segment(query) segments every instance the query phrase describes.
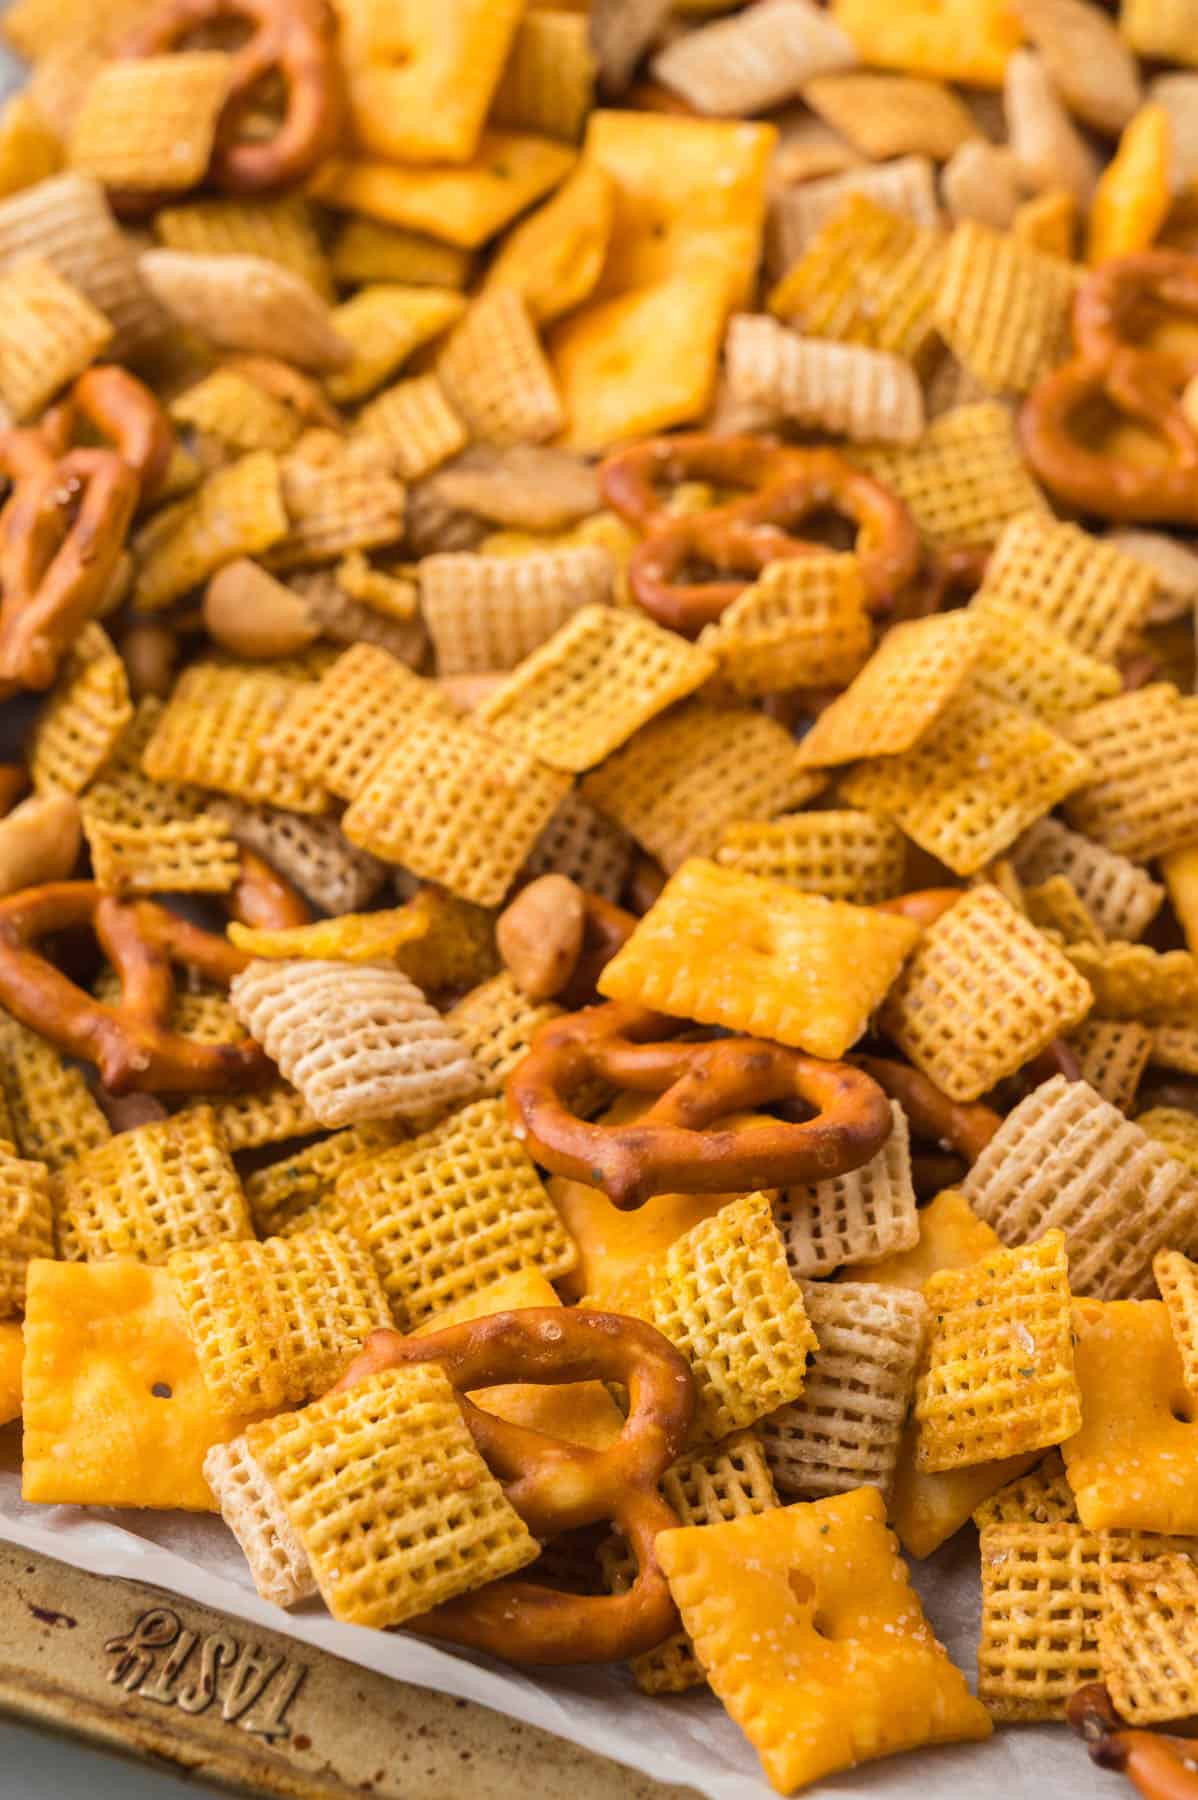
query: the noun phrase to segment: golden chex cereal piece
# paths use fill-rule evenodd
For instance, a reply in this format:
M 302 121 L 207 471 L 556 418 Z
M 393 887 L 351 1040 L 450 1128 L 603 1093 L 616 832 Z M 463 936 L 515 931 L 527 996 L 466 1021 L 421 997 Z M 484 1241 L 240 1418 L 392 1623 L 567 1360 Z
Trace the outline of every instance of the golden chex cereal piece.
M 473 262 L 468 252 L 430 237 L 364 217 L 350 217 L 339 226 L 330 251 L 332 274 L 340 284 L 382 282 L 460 288 L 467 286 Z
M 541 1551 L 475 1447 L 449 1379 L 435 1363 L 388 1369 L 308 1407 L 249 1427 L 245 1435 L 248 1450 L 277 1495 L 309 1561 L 322 1596 L 335 1619 L 380 1628 L 394 1627 L 444 1601 L 528 1565 Z
M 466 993 L 446 1016 L 459 1031 L 483 1077 L 484 1091 L 490 1094 L 502 1093 L 509 1074 L 524 1057 L 539 1026 L 560 1015 L 561 1008 L 552 1003 L 533 1003 L 519 989 L 506 969 Z
M 247 801 L 269 803 L 302 813 L 324 812 L 329 801 L 323 787 L 283 766 L 265 746 L 269 734 L 304 684 L 266 667 L 226 667 L 208 661 L 190 665 L 178 680 L 143 752 L 142 769 L 148 777 L 215 789 Z
M 697 646 L 718 660 L 713 685 L 746 699 L 795 687 L 840 686 L 854 677 L 870 655 L 872 636 L 858 558 L 851 554 L 814 555 L 775 562 L 724 611 L 719 620 L 702 629 Z
M 899 1287 L 881 1288 L 869 1283 L 803 1282 L 803 1300 L 818 1343 L 801 1397 L 768 1416 L 758 1427 L 767 1460 L 779 1490 L 789 1496 L 812 1499 L 868 1485 L 888 1496 L 892 1484 L 927 1320 L 927 1309 L 920 1295 Z
M 988 390 L 997 394 L 1025 394 L 1045 372 L 1067 358 L 1070 341 L 1070 312 L 1078 273 L 1068 262 L 1043 254 L 1011 235 L 994 231 L 976 219 L 963 219 L 950 237 L 936 303 L 936 323 L 945 342 L 964 367 Z
M 1198 1074 L 1198 1026 L 1183 1024 L 1156 1026 L 1152 1033 L 1152 1048 L 1150 1060 L 1154 1065 L 1176 1070 L 1189 1074 Z
M 774 275 L 782 275 L 800 256 L 828 220 L 838 213 L 847 197 L 860 192 L 888 211 L 908 218 L 915 224 L 929 228 L 938 228 L 941 220 L 934 165 L 926 156 L 909 155 L 883 164 L 838 169 L 826 175 L 794 182 L 771 198 L 768 266 Z
M 324 299 L 331 295 L 331 275 L 312 210 L 300 192 L 276 195 L 202 198 L 156 211 L 152 222 L 156 238 L 167 248 L 202 255 L 243 254 L 278 263 L 302 278 Z
M 334 1199 L 323 1201 L 308 1222 L 356 1232 L 374 1255 L 388 1299 L 402 1322 L 415 1326 L 503 1276 L 531 1266 L 552 1281 L 574 1267 L 577 1253 L 546 1194 L 531 1159 L 510 1130 L 502 1098 L 478 1100 L 418 1137 L 347 1169 L 338 1180 Z
M 1043 883 L 1023 888 L 1021 897 L 1024 910 L 1031 921 L 1042 931 L 1056 934 L 1057 940 L 1067 946 L 1071 959 L 1076 946 L 1103 946 L 1105 939 L 1076 890 L 1065 876 L 1055 874 Z
M 31 780 L 36 791 L 60 790 L 80 795 L 108 765 L 134 715 L 124 664 L 102 626 L 92 620 L 78 632 L 47 701 L 38 716 L 31 737 L 28 754 Z
M 6 1317 L 24 1311 L 27 1266 L 32 1257 L 53 1258 L 55 1253 L 51 1176 L 45 1163 L 17 1158 L 5 1142 L 0 1142 L 0 1313 Z
M 393 471 L 392 460 L 383 445 L 368 437 L 344 438 L 330 431 L 309 431 L 279 463 L 280 489 L 290 526 L 285 537 L 275 543 L 263 560 L 270 569 L 284 570 L 327 561 L 350 552 L 394 544 L 402 535 L 406 492 Z
M 1012 601 L 995 592 L 980 594 L 969 608 L 984 630 L 984 646 L 977 665 L 977 677 L 995 692 L 1048 721 L 1080 711 L 1121 691 L 1121 676 L 1114 664 L 1079 650 L 1071 641 L 1022 603 Z
M 24 1451 L 21 1494 L 33 1503 L 215 1511 L 201 1468 L 210 1446 L 234 1438 L 244 1421 L 220 1410 L 208 1396 L 168 1271 L 125 1260 L 96 1265 L 35 1260 L 29 1268 L 24 1335 L 23 1397 Z
M 1031 1469 L 1014 1478 L 981 1504 L 972 1516 L 979 1531 L 988 1525 L 1013 1523 L 1026 1524 L 1078 1523 L 1076 1506 L 1060 1452 L 1054 1448 Z
M 1087 780 L 1091 766 L 1085 754 L 1038 719 L 980 686 L 954 698 L 910 751 L 858 765 L 841 779 L 840 793 L 849 803 L 891 817 L 912 840 L 960 875 L 973 875 L 1004 852 L 1020 833 Z
M 1070 1083 L 1058 1075 L 1025 1098 L 1009 1115 L 961 1184 L 972 1205 L 1007 1244 L 1017 1244 L 1050 1228 L 1065 1231 L 1074 1292 L 1110 1300 L 1152 1293 L 1151 1259 L 1158 1248 L 1190 1241 L 1198 1189 L 1195 1178 L 1137 1125 L 1082 1082 Z
M 512 289 L 499 288 L 476 299 L 442 351 L 436 370 L 451 402 L 476 438 L 499 445 L 541 442 L 558 434 L 566 421 L 553 373 L 522 297 Z
M 442 336 L 466 311 L 466 301 L 456 289 L 381 283 L 363 287 L 332 311 L 333 327 L 353 348 L 353 359 L 346 368 L 327 377 L 326 387 L 335 402 L 359 401 L 392 377 L 418 348 Z
M 990 1721 L 932 1634 L 885 1521 L 884 1502 L 875 1490 L 862 1487 L 851 1493 L 712 1525 L 691 1526 L 659 1534 L 656 1548 L 684 1622 L 712 1687 L 757 1749 L 770 1781 L 783 1793 L 866 1760 L 918 1746 L 990 1735 Z
M 880 447 L 858 455 L 871 474 L 891 486 L 908 508 L 924 536 L 935 546 L 950 550 L 964 546 L 987 548 L 995 543 L 1010 520 L 1028 511 L 1047 514 L 1047 504 L 1022 458 L 1010 411 L 997 400 L 959 406 L 933 420 L 918 444 L 906 447 Z
M 478 708 L 478 719 L 498 736 L 519 745 L 552 767 L 580 773 L 600 763 L 652 718 L 699 687 L 715 672 L 715 657 L 635 613 L 592 603 L 575 612 L 544 644 L 532 652 Z
M 890 988 L 920 932 L 909 920 L 795 891 L 788 887 L 693 857 L 679 869 L 600 978 L 600 991 L 608 998 L 628 1000 L 677 1016 L 787 1043 L 822 1057 L 837 1059 L 862 1035 L 870 1016 Z
M 725 826 L 735 819 L 768 819 L 804 804 L 822 789 L 825 778 L 802 768 L 802 749 L 777 722 L 749 709 L 724 708 L 693 701 L 652 722 L 582 782 L 583 797 L 630 834 L 668 870 L 677 869 L 689 856 L 714 854 Z
M 1188 1021 L 1198 1004 L 1198 958 L 1192 952 L 1180 950 L 1158 952 L 1143 944 L 1130 944 L 1118 941 L 1097 945 L 1078 941 L 1066 944 L 1068 959 L 1093 989 L 1095 1012 L 1118 1019 L 1139 1019 L 1148 1024 Z
M 0 113 L 0 196 L 6 196 L 36 184 L 54 175 L 62 164 L 62 146 L 58 137 L 29 94 L 16 91 L 5 103 Z
M 927 1352 L 917 1385 L 914 1413 L 918 1426 L 917 1459 L 920 1467 L 933 1472 L 1002 1458 L 1059 1443 L 1080 1425 L 1079 1392 L 1073 1364 L 1069 1280 L 1064 1233 L 1054 1230 L 1018 1248 L 993 1250 L 965 1269 L 938 1271 L 924 1288 L 930 1323 Z
M 1198 1664 L 1193 1653 L 1198 1622 L 1198 1570 L 1188 1556 L 1177 1554 L 1139 1565 L 1115 1564 L 1102 1570 L 1101 1587 L 1103 1610 L 1098 1637 L 1102 1680 L 1120 1717 L 1136 1727 L 1189 1717 L 1198 1711 Z
M 1198 1176 L 1198 1118 L 1183 1107 L 1157 1106 L 1148 1109 L 1138 1115 L 1136 1122 L 1154 1141 L 1163 1145 L 1168 1152 Z
M 1198 1527 L 1198 1427 L 1166 1306 L 1155 1300 L 1082 1301 L 1075 1304 L 1076 1367 L 1082 1402 L 1081 1429 L 1062 1447 L 1081 1522 L 1092 1532 L 1126 1529 L 1155 1533 L 1193 1535 Z
M 259 1242 L 219 1242 L 175 1253 L 168 1264 L 208 1390 L 218 1406 L 250 1416 L 300 1404 L 330 1388 L 373 1329 L 394 1323 L 370 1255 L 353 1235 L 314 1230 Z
M 852 43 L 823 11 L 803 0 L 768 0 L 759 8 L 678 36 L 657 53 L 650 66 L 655 80 L 682 97 L 693 112 L 734 117 L 765 111 L 794 95 L 806 82 L 825 72 L 845 68 L 855 60 Z
M 741 820 L 726 825 L 715 859 L 721 866 L 783 882 L 802 891 L 866 906 L 899 894 L 904 884 L 905 842 L 897 828 L 881 816 L 862 811 L 829 809 L 790 814 L 773 821 Z
M 705 1526 L 772 1511 L 779 1503 L 762 1447 L 752 1430 L 735 1433 L 715 1446 L 700 1449 L 680 1459 L 666 1471 L 657 1487 L 684 1526 Z M 706 1678 L 686 1631 L 678 1631 L 652 1651 L 632 1659 L 631 1667 L 638 1686 L 643 1693 L 679 1693 L 704 1684 Z M 636 1573 L 633 1558 L 624 1542 L 615 1533 L 600 1546 L 599 1555 L 605 1578 L 613 1592 L 625 1591 Z
M 1181 1358 L 1185 1385 L 1192 1396 L 1198 1396 L 1198 1264 L 1176 1250 L 1160 1250 L 1154 1259 L 1153 1271 L 1168 1314 L 1170 1326 Z
M 208 475 L 194 492 L 154 518 L 134 550 L 138 557 L 133 596 L 140 611 L 160 611 L 229 563 L 242 556 L 258 556 L 287 535 L 290 526 L 282 495 L 279 463 L 273 453 L 258 450 Z
M 848 1262 L 870 1263 L 913 1248 L 919 1236 L 919 1218 L 911 1175 L 908 1126 L 904 1112 L 892 1101 L 893 1129 L 885 1144 L 869 1162 L 856 1170 L 812 1184 L 783 1189 L 774 1209 L 792 1271 L 799 1277 L 825 1276 Z
M 943 260 L 940 236 L 881 206 L 860 192 L 853 192 L 827 221 L 769 295 L 769 311 L 807 335 L 858 344 L 897 355 L 918 366 L 930 351 L 936 334 L 935 309 Z
M 259 450 L 282 452 L 289 448 L 301 434 L 302 422 L 291 408 L 235 369 L 219 368 L 187 388 L 170 402 L 167 410 L 173 422 L 199 434 L 200 438 L 213 440 L 221 449 L 237 455 Z
M 514 669 L 582 608 L 611 600 L 617 571 L 610 553 L 596 545 L 576 545 L 515 556 L 490 556 L 465 553 L 430 556 L 421 561 L 419 573 L 421 609 L 433 641 L 439 676 Z
M 1134 1020 L 1124 1021 L 1088 1018 L 1071 1035 L 1069 1041 L 1080 1063 L 1082 1078 L 1108 1102 L 1125 1112 L 1131 1108 L 1142 1075 L 1152 1053 L 1154 1035 L 1152 1029 Z
M 0 276 L 0 400 L 16 420 L 35 417 L 61 388 L 80 374 L 112 341 L 114 325 L 78 287 L 62 277 L 48 261 L 34 255 L 11 262 Z
M 228 92 L 232 63 L 229 54 L 215 50 L 141 57 L 103 63 L 85 93 L 66 146 L 71 167 L 98 178 L 110 189 L 156 192 L 188 189 L 203 180 L 212 154 L 218 120 Z
M 1077 1523 L 988 1523 L 981 1533 L 982 1617 L 978 1659 L 978 1695 L 994 1718 L 1011 1722 L 1064 1718 L 1066 1702 L 1078 1686 L 1101 1679 L 1097 1639 L 1103 1613 L 1099 1539 Z
M 315 372 L 342 369 L 351 361 L 352 347 L 334 328 L 331 309 L 302 276 L 270 258 L 240 253 L 213 255 L 154 248 L 141 254 L 138 266 L 151 291 L 182 328 L 223 349 L 274 356 Z
M 859 675 L 818 717 L 799 747 L 799 758 L 804 767 L 819 768 L 869 757 L 893 756 L 911 748 L 924 735 L 962 687 L 984 648 L 985 636 L 974 613 L 963 610 L 902 623 L 890 629 Z
M 1055 520 L 1040 512 L 1012 519 L 999 538 L 987 567 L 982 593 L 1017 602 L 1068 638 L 1079 650 L 1102 659 L 1114 658 L 1130 632 L 1144 621 L 1155 586 L 1152 571 L 1123 552 L 1110 540 L 1098 539 L 1073 524 Z
M 356 1159 L 390 1146 L 405 1134 L 403 1126 L 396 1121 L 353 1126 L 309 1144 L 283 1159 L 245 1176 L 245 1194 L 258 1235 L 270 1238 L 282 1232 L 291 1222 L 334 1192 L 338 1176 Z
M 413 715 L 409 725 L 375 765 L 343 817 L 342 828 L 350 842 L 482 906 L 498 905 L 569 786 L 569 778 L 527 751 L 466 721 L 425 709 Z
M 317 1594 L 309 1559 L 278 1495 L 249 1450 L 244 1435 L 222 1445 L 214 1445 L 203 1461 L 203 1473 L 223 1518 L 245 1554 L 256 1589 L 263 1598 L 285 1609 Z
M 5 1134 L 7 1142 L 9 1125 L 15 1133 L 15 1147 L 22 1157 L 44 1163 L 57 1174 L 85 1153 L 108 1142 L 113 1134 L 80 1069 L 66 1061 L 54 1046 L 0 1010 L 0 1087 L 3 1091 L 8 1117 Z
M 809 1352 L 816 1350 L 816 1339 L 805 1309 L 803 1292 L 788 1269 L 785 1248 L 764 1192 L 741 1197 L 677 1238 L 660 1262 L 646 1270 L 646 1316 L 685 1356 L 697 1381 L 699 1429 L 715 1438 L 751 1424 L 798 1397 L 803 1390 Z
M 1132 941 L 1139 938 L 1157 913 L 1165 897 L 1165 889 L 1128 858 L 1065 826 L 1060 820 L 1045 817 L 1030 827 L 1008 852 L 1020 881 L 1036 885 L 1058 874 L 1067 877 L 1101 930 L 1113 940 Z
M 908 1249 L 896 1250 L 880 1258 L 847 1263 L 840 1271 L 842 1278 L 905 1287 L 920 1291 L 934 1272 L 968 1266 L 990 1250 L 998 1248 L 1001 1242 L 992 1228 L 976 1216 L 963 1193 L 949 1187 L 916 1212 L 917 1239 Z
M 251 1223 L 241 1185 L 210 1108 L 198 1105 L 169 1118 L 123 1132 L 81 1156 L 63 1172 L 62 1197 L 65 1217 L 88 1261 L 128 1258 L 151 1264 L 165 1262 L 172 1252 L 217 1238 L 251 1238 Z
M 915 369 L 900 357 L 860 345 L 805 338 L 764 314 L 739 314 L 730 321 L 725 347 L 725 377 L 730 398 L 740 405 L 761 409 L 768 419 L 781 417 L 810 429 L 820 429 L 858 441 L 906 443 L 919 439 L 925 424 L 924 398 Z
M 316 684 L 295 691 L 264 744 L 268 755 L 289 770 L 347 800 L 355 796 L 394 734 L 420 713 L 446 710 L 439 690 L 378 646 L 362 643 L 343 652 Z
M 317 1121 L 329 1128 L 376 1119 L 421 1117 L 443 1110 L 478 1091 L 480 1077 L 460 1036 L 425 999 L 413 982 L 399 968 L 321 961 L 257 961 L 236 977 L 229 991 L 237 1016 L 300 1094 Z
M 258 1090 L 242 1094 L 201 1097 L 194 1103 L 211 1107 L 219 1131 L 231 1153 L 288 1141 L 319 1130 L 319 1122 L 299 1093 L 284 1081 L 277 1080 Z M 232 1030 L 226 1029 L 218 1041 L 228 1041 L 237 1035 L 236 1022 L 230 1015 Z
M 1070 800 L 1066 810 L 1071 824 L 1109 849 L 1142 862 L 1183 847 L 1198 838 L 1198 699 L 1180 696 L 1170 683 L 1155 683 L 1095 706 L 1071 719 L 1066 726 L 1071 742 L 1090 760 L 1093 776 Z
M 451 404 L 438 377 L 431 373 L 398 382 L 382 391 L 361 410 L 354 423 L 354 431 L 382 443 L 387 448 L 399 477 L 412 482 L 430 473 L 465 447 L 469 438 L 468 429 Z
M 531 11 L 521 20 L 502 76 L 494 95 L 489 116 L 499 125 L 577 142 L 594 101 L 595 64 L 586 17 L 556 9 Z

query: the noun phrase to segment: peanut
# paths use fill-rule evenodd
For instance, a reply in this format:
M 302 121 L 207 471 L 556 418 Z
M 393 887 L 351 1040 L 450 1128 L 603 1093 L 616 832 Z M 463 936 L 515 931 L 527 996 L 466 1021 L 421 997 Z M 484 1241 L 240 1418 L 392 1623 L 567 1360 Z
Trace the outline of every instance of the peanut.
M 252 561 L 240 558 L 216 573 L 208 583 L 203 604 L 204 623 L 214 643 L 237 656 L 265 660 L 294 654 L 310 646 L 321 633 L 303 599 Z
M 81 834 L 80 806 L 75 796 L 55 792 L 31 796 L 0 820 L 0 897 L 27 888 L 70 876 L 80 852 Z
M 165 625 L 147 622 L 131 625 L 120 638 L 119 647 L 125 666 L 132 696 L 138 700 L 147 696 L 165 698 L 170 693 L 179 646 L 175 633 Z
M 547 874 L 526 885 L 500 916 L 495 929 L 499 954 L 520 990 L 531 1000 L 543 1000 L 556 994 L 568 983 L 581 953 L 585 923 L 585 897 L 575 883 L 561 874 Z

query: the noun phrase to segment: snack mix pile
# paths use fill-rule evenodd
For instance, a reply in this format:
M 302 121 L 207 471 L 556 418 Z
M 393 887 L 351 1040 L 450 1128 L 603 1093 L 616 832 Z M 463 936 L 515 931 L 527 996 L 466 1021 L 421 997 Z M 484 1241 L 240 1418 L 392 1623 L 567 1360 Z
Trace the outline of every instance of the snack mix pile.
M 1198 1792 L 1188 1740 L 1145 1729 L 1198 1711 L 1198 0 L 853 0 L 555 0 L 13 0 L 2 31 L 31 71 L 0 123 L 0 1012 L 0 1419 L 23 1419 L 23 1496 L 36 1504 L 220 1511 L 264 1597 L 534 1665 L 626 1662 L 646 1694 L 712 1688 L 783 1794 L 870 1758 L 1066 1715 L 1099 1759 L 1173 1799 Z M 905 1566 L 977 1526 L 983 1598 L 976 1695 L 935 1638 Z

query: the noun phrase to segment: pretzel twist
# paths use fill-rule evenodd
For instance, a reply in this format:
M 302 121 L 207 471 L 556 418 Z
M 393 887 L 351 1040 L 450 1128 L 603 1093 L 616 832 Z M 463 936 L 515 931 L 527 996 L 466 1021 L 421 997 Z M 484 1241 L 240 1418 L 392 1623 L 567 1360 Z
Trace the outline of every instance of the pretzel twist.
M 1114 1709 L 1105 1686 L 1094 1682 L 1075 1691 L 1068 1704 L 1066 1715 L 1069 1725 L 1087 1744 L 1091 1760 L 1100 1768 L 1124 1773 L 1145 1800 L 1198 1800 L 1198 1746 L 1194 1739 L 1127 1727 Z
M 659 1192 L 722 1193 L 820 1181 L 860 1167 L 875 1155 L 891 1132 L 891 1111 L 881 1088 L 863 1071 L 846 1064 L 823 1062 L 781 1045 L 751 1038 L 729 1038 L 701 1043 L 670 1041 L 684 1023 L 636 1006 L 613 1002 L 587 1009 L 545 1025 L 508 1081 L 509 1111 L 531 1154 L 553 1172 L 604 1190 L 617 1208 L 634 1209 Z M 660 1097 L 637 1122 L 619 1126 L 592 1123 L 573 1111 L 570 1100 L 592 1076 Z M 816 1117 L 802 1123 L 765 1117 L 730 1131 L 718 1123 L 730 1114 L 796 1098 L 815 1110 Z
M 122 54 L 129 59 L 156 56 L 173 50 L 191 34 L 222 18 L 248 20 L 254 29 L 246 42 L 236 51 L 207 180 L 228 193 L 251 194 L 274 191 L 299 182 L 335 147 L 341 115 L 335 20 L 326 0 L 163 0 L 123 43 Z M 265 77 L 280 77 L 286 91 L 285 112 L 278 129 L 268 139 L 237 139 L 237 130 Z
M 457 1391 L 468 1428 L 515 1510 L 539 1539 L 609 1519 L 627 1540 L 637 1560 L 637 1579 L 624 1594 L 576 1597 L 525 1579 L 504 1578 L 442 1606 L 413 1622 L 413 1629 L 522 1663 L 543 1665 L 621 1660 L 652 1649 L 678 1627 L 678 1617 L 655 1552 L 656 1533 L 679 1524 L 656 1484 L 684 1446 L 696 1403 L 693 1377 L 683 1357 L 651 1326 L 621 1315 L 560 1308 L 541 1308 L 491 1315 L 413 1339 L 387 1330 L 375 1331 L 334 1390 L 339 1392 L 382 1370 L 402 1364 L 437 1362 Z M 589 1380 L 617 1382 L 628 1391 L 628 1415 L 618 1436 L 605 1450 L 588 1449 L 500 1419 L 465 1397 L 472 1391 L 507 1383 L 561 1384 Z
M 1055 496 L 1085 512 L 1120 520 L 1198 525 L 1198 433 L 1180 405 L 1183 390 L 1198 373 L 1198 355 L 1145 347 L 1143 339 L 1160 309 L 1198 318 L 1198 256 L 1167 250 L 1153 250 L 1109 262 L 1087 276 L 1078 289 L 1072 314 L 1076 356 L 1043 378 L 1027 398 L 1020 416 L 1021 441 L 1029 463 Z M 1158 463 L 1137 463 L 1097 451 L 1082 440 L 1084 408 L 1102 400 L 1154 431 L 1168 455 Z
M 857 551 L 867 598 L 874 611 L 887 610 L 916 575 L 920 559 L 919 535 L 909 512 L 896 495 L 833 450 L 783 447 L 761 438 L 692 434 L 650 440 L 608 458 L 600 470 L 600 487 L 608 505 L 647 534 L 629 561 L 628 582 L 638 603 L 660 623 L 691 637 L 719 617 L 765 567 L 780 559 L 817 553 L 826 546 L 791 535 L 796 528 L 815 514 L 833 512 L 857 526 Z M 722 487 L 752 489 L 745 499 L 692 515 L 670 515 L 658 496 L 658 484 L 674 484 L 692 476 Z M 705 563 L 729 579 L 705 581 L 680 579 L 694 562 Z
M 885 1058 L 867 1056 L 859 1058 L 859 1066 L 894 1100 L 900 1104 L 912 1127 L 919 1136 L 948 1146 L 972 1165 L 1001 1126 L 1003 1116 L 981 1103 L 954 1102 L 922 1072 L 909 1065 Z

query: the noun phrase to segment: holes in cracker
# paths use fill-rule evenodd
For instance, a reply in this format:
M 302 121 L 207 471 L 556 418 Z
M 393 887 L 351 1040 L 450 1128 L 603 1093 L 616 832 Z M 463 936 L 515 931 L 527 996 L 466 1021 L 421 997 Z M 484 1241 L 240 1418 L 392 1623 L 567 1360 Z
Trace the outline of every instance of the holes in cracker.
M 150 1392 L 154 1398 L 166 1400 L 173 1398 L 173 1389 L 169 1383 L 160 1380 L 153 1383 L 150 1388 Z

